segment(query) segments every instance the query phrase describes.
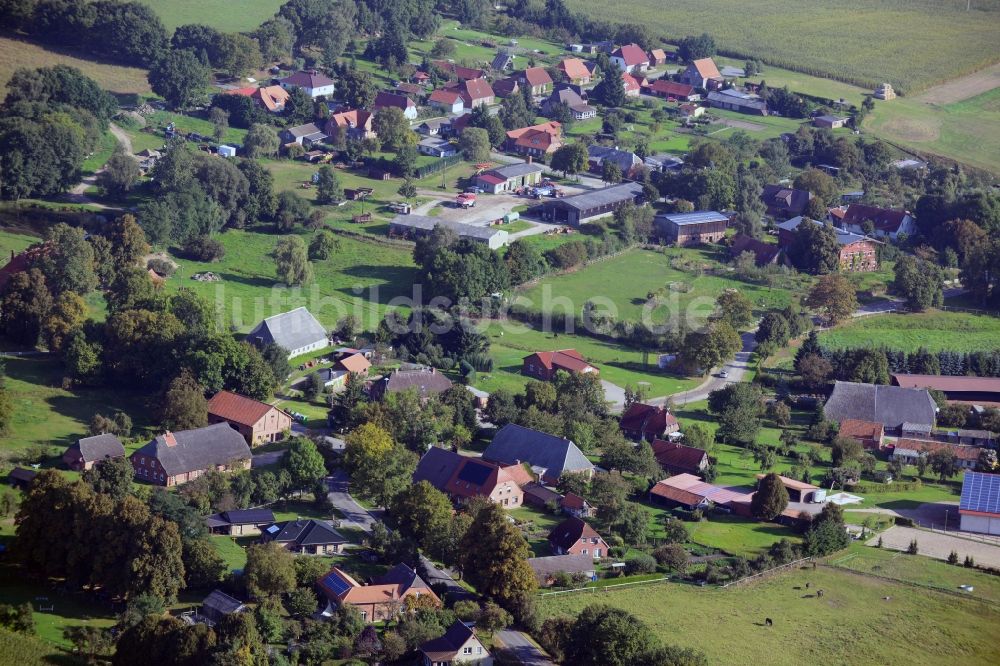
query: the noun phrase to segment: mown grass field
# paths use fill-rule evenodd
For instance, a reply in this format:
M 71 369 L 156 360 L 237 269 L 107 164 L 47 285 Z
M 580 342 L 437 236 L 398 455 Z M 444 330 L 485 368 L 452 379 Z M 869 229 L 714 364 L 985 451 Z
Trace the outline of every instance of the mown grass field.
M 856 319 L 819 334 L 821 342 L 830 348 L 881 346 L 904 351 L 914 351 L 923 346 L 931 351 L 947 350 L 965 352 L 990 349 L 1000 347 L 1000 318 L 966 313 L 939 311 L 920 313 L 875 315 Z
M 820 5 L 804 0 L 762 0 L 753 4 L 753 20 L 743 20 L 744 5 L 727 0 L 681 0 L 665 5 L 655 0 L 641 0 L 609 5 L 577 0 L 568 1 L 569 8 L 603 20 L 645 23 L 655 32 L 672 39 L 708 31 L 724 51 L 756 57 L 773 64 L 869 86 L 886 80 L 904 92 L 916 90 L 972 71 L 998 60 L 1000 39 L 1000 4 L 995 0 L 976 1 L 969 12 L 962 0 L 943 0 L 939 2 L 905 2 L 898 0 L 831 0 Z
M 795 665 L 806 663 L 909 665 L 918 664 L 993 664 L 1000 660 L 1000 647 L 994 637 L 1000 611 L 996 607 L 894 582 L 883 581 L 832 568 L 796 569 L 758 582 L 723 590 L 683 585 L 642 586 L 596 593 L 578 593 L 543 597 L 538 601 L 542 617 L 563 614 L 574 615 L 589 604 L 601 603 L 628 610 L 648 625 L 664 643 L 696 648 L 706 653 L 709 663 Z M 804 589 L 807 582 L 826 593 L 821 599 Z M 774 626 L 764 627 L 764 618 L 773 618 Z
M 579 314 L 588 298 L 613 310 L 612 315 L 616 320 L 642 321 L 647 316 L 656 324 L 677 321 L 702 324 L 713 311 L 715 299 L 727 289 L 737 289 L 745 295 L 762 311 L 787 306 L 794 298 L 791 288 L 797 282 L 808 282 L 808 278 L 789 276 L 786 287 L 778 288 L 746 283 L 724 274 L 720 275 L 709 274 L 704 271 L 720 267 L 723 257 L 714 249 L 681 249 L 671 248 L 663 251 L 631 250 L 612 258 L 596 262 L 573 272 L 544 278 L 527 290 L 518 294 L 519 300 L 527 310 L 542 312 L 572 311 Z M 668 289 L 662 300 L 656 307 L 647 306 L 647 293 L 662 288 Z M 677 261 L 689 262 L 682 270 L 674 267 Z
M 4 453 L 30 445 L 41 444 L 64 448 L 86 433 L 89 422 L 95 413 L 112 414 L 119 409 L 131 415 L 136 429 L 147 425 L 147 410 L 134 393 L 110 388 L 65 390 L 61 386 L 62 371 L 59 360 L 44 358 L 9 358 L 5 358 L 6 388 L 12 399 L 14 409 L 10 432 L 2 438 Z
M 644 365 L 642 352 L 622 345 L 595 339 L 590 336 L 546 333 L 536 330 L 518 322 L 510 321 L 502 325 L 496 322 L 484 328 L 491 341 L 490 353 L 494 360 L 493 373 L 480 373 L 476 386 L 489 392 L 504 388 L 516 393 L 522 391 L 529 378 L 521 375 L 522 359 L 534 351 L 550 351 L 569 348 L 574 348 L 599 369 L 601 378 L 621 387 L 645 384 L 650 396 L 662 396 L 689 389 L 700 383 L 701 379 L 681 377 L 657 370 L 655 355 L 651 354 Z
M 33 637 L 9 631 L 5 629 L 0 629 L 0 654 L 12 660 L 6 663 L 16 663 L 21 666 L 45 666 L 56 663 L 63 658 L 56 649 Z M 16 655 L 16 662 L 12 658 Z
M 202 263 L 176 257 L 179 268 L 167 283 L 167 288 L 189 287 L 212 304 L 223 326 L 233 325 L 244 333 L 263 318 L 304 305 L 328 328 L 333 327 L 340 317 L 350 314 L 357 316 L 364 330 L 375 330 L 391 299 L 407 295 L 415 277 L 411 254 L 408 249 L 387 246 L 341 237 L 341 249 L 328 260 L 314 263 L 314 282 L 299 288 L 290 288 L 278 283 L 271 254 L 282 236 L 271 232 L 266 226 L 251 230 L 231 230 L 217 236 L 226 248 L 226 256 L 218 263 Z M 211 271 L 220 276 L 221 282 L 199 282 L 190 279 L 193 273 Z M 301 231 L 300 235 L 307 244 L 313 232 Z
M 252 31 L 266 20 L 272 17 L 283 3 L 283 0 L 140 0 L 155 10 L 169 32 L 173 31 L 177 26 L 187 24 L 205 24 L 224 32 Z
M 40 239 L 30 236 L 4 230 L 0 230 L 0 260 L 5 264 L 9 259 L 11 252 L 18 253 L 25 249 L 34 242 L 38 242 Z
M 19 68 L 50 67 L 61 63 L 77 68 L 97 82 L 101 87 L 114 93 L 149 93 L 150 89 L 146 76 L 146 71 L 139 68 L 97 62 L 69 53 L 65 53 L 30 42 L 3 35 L 0 39 L 0 90 L 4 90 L 14 71 Z

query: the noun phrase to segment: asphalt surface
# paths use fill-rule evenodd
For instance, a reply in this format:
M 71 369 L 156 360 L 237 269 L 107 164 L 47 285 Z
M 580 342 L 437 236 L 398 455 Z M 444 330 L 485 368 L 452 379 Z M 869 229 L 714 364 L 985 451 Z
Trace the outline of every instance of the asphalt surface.
M 253 468 L 263 467 L 274 464 L 279 462 L 285 453 L 284 451 L 277 451 L 273 452 L 252 455 L 251 466 Z
M 505 647 L 507 652 L 517 659 L 520 663 L 526 666 L 553 666 L 553 662 L 549 660 L 546 654 L 539 648 L 522 632 L 507 629 L 496 632 L 496 637 Z
M 470 592 L 459 584 L 455 579 L 453 573 L 446 569 L 439 568 L 430 560 L 421 554 L 420 560 L 428 575 L 426 581 L 429 585 L 442 584 L 447 588 L 447 595 L 451 600 L 474 599 L 476 595 Z
M 749 368 L 749 361 L 756 344 L 754 332 L 748 332 L 741 335 L 743 346 L 742 350 L 736 354 L 734 359 L 718 369 L 713 370 L 714 374 L 696 388 L 668 396 L 653 399 L 646 401 L 652 404 L 663 404 L 669 399 L 674 405 L 681 405 L 706 400 L 711 392 L 722 388 L 728 384 L 741 381 Z M 729 375 L 724 378 L 719 375 L 724 371 Z
M 369 511 L 355 501 L 349 493 L 349 481 L 345 472 L 339 469 L 337 473 L 327 478 L 327 485 L 329 489 L 328 497 L 331 503 L 343 516 L 343 524 L 348 527 L 354 526 L 366 532 L 371 532 L 374 523 L 380 519 L 381 510 Z

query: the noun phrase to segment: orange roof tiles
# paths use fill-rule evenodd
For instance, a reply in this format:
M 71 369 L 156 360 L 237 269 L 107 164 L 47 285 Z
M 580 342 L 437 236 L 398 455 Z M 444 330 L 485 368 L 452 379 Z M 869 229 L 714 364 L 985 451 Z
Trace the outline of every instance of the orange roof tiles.
M 208 401 L 208 413 L 219 417 L 225 420 L 252 427 L 272 409 L 278 409 L 274 406 L 228 391 L 220 391 Z

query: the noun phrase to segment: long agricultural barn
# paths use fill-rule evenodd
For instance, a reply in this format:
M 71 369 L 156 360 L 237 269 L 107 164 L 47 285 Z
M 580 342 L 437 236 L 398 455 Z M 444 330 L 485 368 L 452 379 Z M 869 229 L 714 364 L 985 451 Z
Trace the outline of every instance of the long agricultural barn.
M 683 245 L 719 242 L 725 235 L 729 220 L 725 215 L 714 211 L 698 211 L 700 212 L 664 214 L 657 215 L 654 220 L 656 230 L 661 238 L 679 245 Z
M 480 226 L 431 217 L 411 214 L 412 215 L 398 215 L 390 221 L 390 234 L 415 239 L 428 235 L 438 224 L 451 229 L 461 238 L 487 244 L 489 248 L 494 250 L 506 245 L 508 241 L 508 235 L 507 231 L 487 226 Z
M 924 388 L 942 391 L 949 401 L 954 401 L 984 405 L 995 405 L 1000 406 L 1000 377 L 984 377 L 908 374 L 894 373 L 891 380 L 893 385 L 909 388 Z
M 611 214 L 626 203 L 640 203 L 642 196 L 642 186 L 637 183 L 624 183 L 618 185 L 559 199 L 548 200 L 543 203 L 543 218 L 558 223 L 565 223 L 573 226 L 577 226 Z

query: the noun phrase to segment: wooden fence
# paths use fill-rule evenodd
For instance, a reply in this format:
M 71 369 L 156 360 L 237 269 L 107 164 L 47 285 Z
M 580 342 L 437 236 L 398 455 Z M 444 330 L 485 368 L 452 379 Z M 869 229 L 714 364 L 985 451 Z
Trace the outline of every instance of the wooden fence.
M 606 585 L 601 585 L 546 592 L 539 593 L 539 596 L 545 596 L 556 595 L 580 592 L 594 592 L 616 588 L 647 584 L 662 583 L 670 580 L 669 576 L 649 580 L 637 581 L 633 581 L 622 583 L 618 583 Z

